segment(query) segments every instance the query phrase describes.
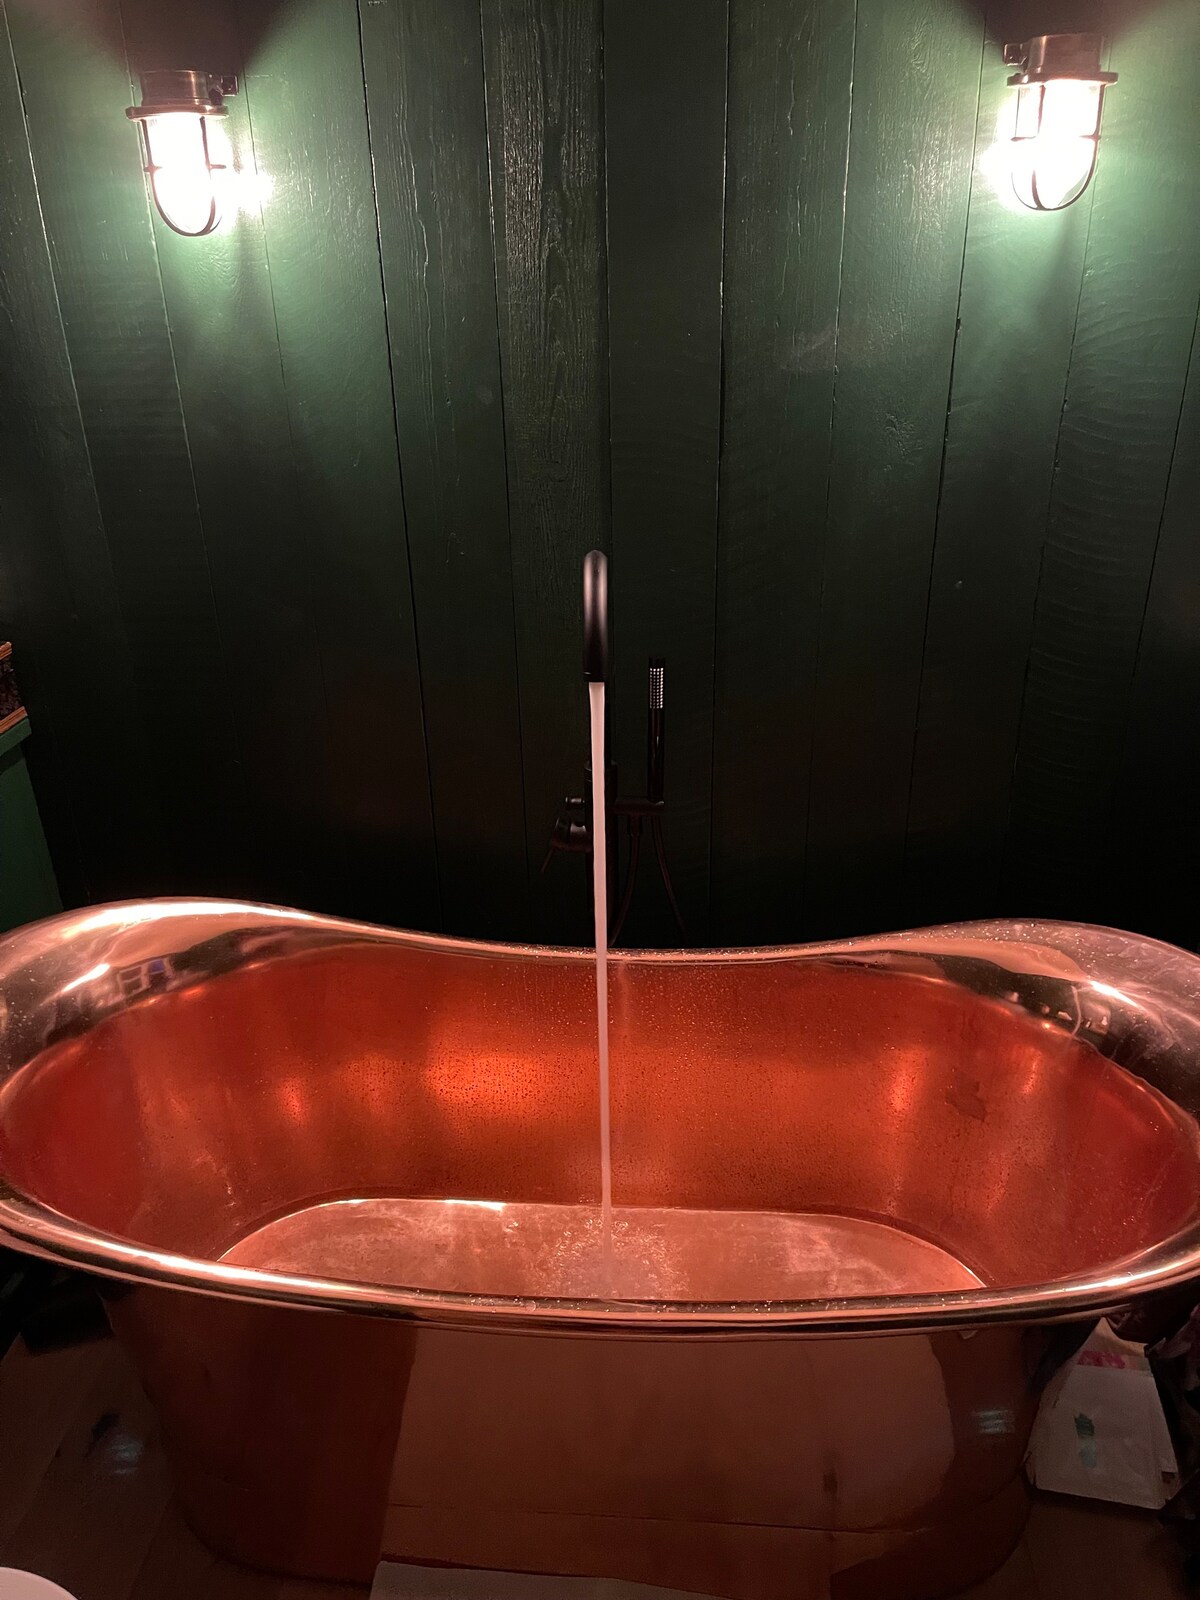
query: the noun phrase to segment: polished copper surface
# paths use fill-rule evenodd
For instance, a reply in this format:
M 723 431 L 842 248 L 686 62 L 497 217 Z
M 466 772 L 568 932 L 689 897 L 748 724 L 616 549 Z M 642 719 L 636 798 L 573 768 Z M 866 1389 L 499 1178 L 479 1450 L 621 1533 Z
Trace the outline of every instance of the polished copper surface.
M 606 1230 L 600 1208 L 477 1201 L 392 1199 L 334 1201 L 294 1212 L 246 1236 L 222 1260 L 254 1268 L 301 1274 L 326 1272 L 335 1264 L 340 1275 L 365 1282 L 451 1288 L 470 1295 L 575 1298 L 586 1296 L 700 1301 L 785 1300 L 958 1290 L 979 1285 L 979 1279 L 946 1251 L 889 1225 L 840 1215 L 617 1207 Z
M 104 1275 L 116 1330 L 131 1346 L 162 1416 L 185 1509 L 207 1538 L 245 1561 L 321 1577 L 367 1576 L 378 1553 L 647 1578 L 747 1600 L 811 1594 L 921 1600 L 977 1578 L 1016 1540 L 1023 1514 L 1018 1472 L 1039 1390 L 1100 1310 L 1145 1313 L 1162 1290 L 1194 1288 L 1200 1265 L 1200 960 L 1143 938 L 1066 924 L 987 923 L 779 951 L 617 955 L 611 969 L 615 1228 L 607 1240 L 595 1217 L 599 1193 L 593 979 L 589 953 L 468 945 L 265 908 L 202 901 L 145 903 L 67 914 L 0 942 L 0 1239 Z
M 634 1302 L 564 1283 L 558 1295 L 479 1297 L 454 1286 L 345 1278 L 335 1259 L 301 1274 L 250 1269 L 220 1258 L 253 1229 L 326 1200 L 393 1197 L 593 1205 L 599 1194 L 590 962 L 586 953 L 476 946 L 220 902 L 155 902 L 54 918 L 0 943 L 0 991 L 6 1006 L 0 1097 L 0 1230 L 13 1241 L 114 1274 L 272 1300 L 423 1317 L 491 1316 L 610 1325 L 644 1317 Z M 654 1325 L 865 1327 L 1101 1310 L 1196 1274 L 1200 1256 L 1200 1149 L 1194 1117 L 1200 1041 L 1200 960 L 1149 941 L 1080 927 L 999 923 L 778 952 L 618 956 L 612 963 L 613 1192 L 618 1206 L 830 1214 L 888 1224 L 946 1251 L 982 1282 L 936 1302 L 900 1281 L 882 1295 L 779 1297 L 767 1283 L 710 1306 L 651 1293 Z
M 419 1329 L 385 1524 L 384 1546 L 392 1555 L 521 1570 L 593 1572 L 753 1600 L 858 1595 L 873 1600 L 953 1592 L 1001 1562 L 1019 1536 L 1026 1511 L 1019 1470 L 1036 1396 L 1029 1377 L 1044 1349 L 1039 1337 L 1005 1325 L 966 1337 L 961 1331 L 868 1338 L 672 1339 L 500 1336 L 469 1330 Z

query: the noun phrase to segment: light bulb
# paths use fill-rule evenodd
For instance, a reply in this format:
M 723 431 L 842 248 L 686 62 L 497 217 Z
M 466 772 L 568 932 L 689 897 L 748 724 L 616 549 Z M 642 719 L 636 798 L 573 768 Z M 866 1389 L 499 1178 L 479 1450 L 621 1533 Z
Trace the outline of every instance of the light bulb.
M 142 125 L 147 171 L 157 208 L 166 223 L 175 231 L 192 237 L 211 233 L 219 223 L 233 159 L 223 128 L 226 96 L 237 92 L 237 78 L 190 69 L 155 69 L 141 74 L 142 104 L 127 108 L 126 117 Z
M 1062 208 L 1083 193 L 1095 165 L 1102 84 L 1079 80 L 1061 79 L 1019 88 L 1013 175 L 1014 187 L 1023 204 L 1034 209 L 1053 210 Z
M 217 176 L 210 163 L 209 134 L 205 117 L 180 110 L 147 117 L 144 123 L 150 173 L 155 199 L 164 220 L 178 232 L 188 235 L 201 235 L 212 231 L 220 220 L 220 198 Z
M 1047 34 L 1005 47 L 1005 61 L 1021 69 L 1008 82 L 1017 89 L 1011 145 L 1011 178 L 1013 191 L 1022 204 L 1034 210 L 1053 211 L 1069 205 L 1084 192 L 1095 169 L 1105 88 L 1116 80 L 1116 73 L 1101 71 L 1102 38 L 1096 34 Z

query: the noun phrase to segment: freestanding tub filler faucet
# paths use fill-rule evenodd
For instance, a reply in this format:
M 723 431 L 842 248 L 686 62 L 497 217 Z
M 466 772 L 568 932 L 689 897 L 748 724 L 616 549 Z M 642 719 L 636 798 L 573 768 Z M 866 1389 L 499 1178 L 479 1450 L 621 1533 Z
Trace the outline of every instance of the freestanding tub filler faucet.
M 647 686 L 647 776 L 644 796 L 630 797 L 619 795 L 617 766 L 606 757 L 605 808 L 607 819 L 625 817 L 625 876 L 621 892 L 616 839 L 608 852 L 610 944 L 618 941 L 631 905 L 636 884 L 644 822 L 648 825 L 663 888 L 681 939 L 686 940 L 686 928 L 673 887 L 666 855 L 663 822 L 665 807 L 665 658 L 655 655 L 649 659 Z M 583 561 L 583 674 L 588 684 L 608 683 L 611 671 L 608 560 L 602 551 L 592 550 Z M 566 797 L 552 830 L 543 872 L 558 852 L 591 854 L 594 840 L 589 768 L 583 795 Z

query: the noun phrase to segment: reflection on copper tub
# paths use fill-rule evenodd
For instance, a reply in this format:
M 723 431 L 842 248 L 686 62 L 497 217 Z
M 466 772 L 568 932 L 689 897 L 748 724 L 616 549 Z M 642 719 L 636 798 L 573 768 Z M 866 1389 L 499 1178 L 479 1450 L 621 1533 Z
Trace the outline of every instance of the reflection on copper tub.
M 102 1276 L 113 1320 L 159 1410 L 181 1503 L 199 1533 L 221 1552 L 275 1571 L 366 1581 L 381 1552 L 411 1560 L 621 1577 L 744 1600 L 915 1600 L 954 1592 L 998 1566 L 1019 1536 L 1025 1512 L 1020 1466 L 1039 1391 L 1101 1311 L 1146 1316 L 1200 1278 L 1200 959 L 1135 936 L 1063 924 L 983 923 L 785 950 L 617 955 L 611 962 L 614 1219 L 601 1219 L 593 975 L 589 953 L 475 945 L 232 903 L 160 901 L 72 913 L 18 932 L 0 944 L 0 1240 Z

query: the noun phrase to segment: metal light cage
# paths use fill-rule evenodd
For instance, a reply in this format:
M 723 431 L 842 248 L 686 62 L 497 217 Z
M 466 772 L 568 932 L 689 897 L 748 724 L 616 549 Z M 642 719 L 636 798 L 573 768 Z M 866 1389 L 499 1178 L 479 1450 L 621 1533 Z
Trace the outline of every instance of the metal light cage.
M 141 74 L 142 104 L 126 108 L 126 115 L 132 121 L 141 124 L 146 159 L 145 168 L 160 216 L 173 231 L 187 237 L 198 237 L 213 233 L 221 219 L 220 195 L 215 176 L 227 170 L 225 162 L 212 160 L 208 124 L 210 118 L 222 118 L 227 114 L 224 99 L 238 90 L 237 77 L 187 69 L 156 69 Z M 159 174 L 167 169 L 156 157 L 153 124 L 157 117 L 191 115 L 197 122 L 202 164 L 209 183 L 209 207 L 202 226 L 190 229 L 180 226 L 165 203 L 160 189 Z
M 1016 123 L 1012 139 L 1016 155 L 1013 166 L 1013 186 L 1019 200 L 1030 209 L 1048 211 L 1065 209 L 1084 193 L 1096 169 L 1105 88 L 1117 81 L 1117 73 L 1101 71 L 1102 35 L 1090 34 L 1047 34 L 1005 46 L 1004 61 L 1020 69 L 1007 81 L 1017 89 Z M 1080 115 L 1079 124 L 1063 136 L 1088 147 L 1089 154 L 1079 175 L 1062 198 L 1052 201 L 1039 191 L 1037 142 L 1047 140 L 1047 110 L 1051 95 L 1060 97 L 1066 88 L 1074 90 L 1072 111 Z M 1020 185 L 1023 178 L 1028 180 L 1027 191 Z

